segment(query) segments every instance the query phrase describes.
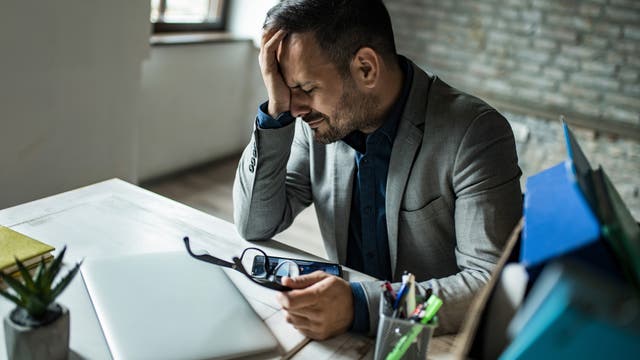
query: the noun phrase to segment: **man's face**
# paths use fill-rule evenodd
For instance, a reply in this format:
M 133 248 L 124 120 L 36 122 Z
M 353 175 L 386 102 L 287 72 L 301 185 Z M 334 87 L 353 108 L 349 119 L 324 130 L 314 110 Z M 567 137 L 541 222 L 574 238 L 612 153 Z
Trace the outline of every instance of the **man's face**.
M 350 75 L 345 79 L 341 76 L 336 67 L 320 49 L 311 33 L 295 33 L 287 35 L 278 53 L 278 60 L 284 80 L 291 92 L 291 112 L 294 117 L 300 117 L 314 130 L 314 138 L 321 143 L 327 144 L 341 139 L 354 130 L 370 128 L 372 124 L 378 123 L 374 116 L 378 102 L 374 96 L 365 94 L 358 90 L 356 83 Z

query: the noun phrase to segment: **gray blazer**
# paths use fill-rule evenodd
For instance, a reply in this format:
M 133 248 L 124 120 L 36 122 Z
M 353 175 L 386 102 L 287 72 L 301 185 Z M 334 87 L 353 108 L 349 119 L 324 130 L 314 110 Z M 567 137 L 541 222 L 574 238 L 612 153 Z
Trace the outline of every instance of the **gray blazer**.
M 445 302 L 439 313 L 439 333 L 457 332 L 475 292 L 486 284 L 510 232 L 521 216 L 522 200 L 519 179 L 521 172 L 518 166 L 513 134 L 508 123 L 498 112 L 482 101 L 455 89 L 411 64 L 415 70 L 412 85 L 393 146 L 388 171 L 386 208 L 390 257 L 394 280 L 398 282 L 404 269 L 411 272 L 422 285 L 432 288 Z M 346 264 L 349 219 L 355 163 L 355 151 L 341 140 L 325 146 L 314 141 L 312 131 L 305 123 L 297 120 L 295 124 L 276 129 L 254 129 L 251 141 L 244 152 L 238 167 L 233 191 L 235 224 L 241 236 L 249 240 L 268 239 L 290 226 L 296 215 L 314 202 L 324 245 L 330 260 Z M 362 282 L 367 299 L 370 322 L 370 335 L 377 330 L 380 287 L 381 281 Z

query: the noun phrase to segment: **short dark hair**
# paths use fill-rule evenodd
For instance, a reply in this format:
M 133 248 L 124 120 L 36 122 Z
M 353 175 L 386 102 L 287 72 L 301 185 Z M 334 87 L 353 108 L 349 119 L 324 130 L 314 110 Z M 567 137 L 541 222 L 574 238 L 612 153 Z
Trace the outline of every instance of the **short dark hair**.
M 268 29 L 275 28 L 294 33 L 302 33 L 311 32 L 322 50 L 326 53 L 331 61 L 335 64 L 342 76 L 346 76 L 349 72 L 349 65 L 356 52 L 363 47 L 370 47 L 387 60 L 396 61 L 396 51 L 393 31 L 389 14 L 382 0 L 284 0 L 268 11 L 263 28 Z

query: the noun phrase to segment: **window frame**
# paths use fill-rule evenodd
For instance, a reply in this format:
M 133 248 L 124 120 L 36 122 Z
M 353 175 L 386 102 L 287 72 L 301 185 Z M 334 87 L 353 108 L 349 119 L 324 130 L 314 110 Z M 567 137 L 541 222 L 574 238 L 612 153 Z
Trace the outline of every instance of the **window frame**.
M 227 13 L 229 6 L 229 0 L 218 0 L 222 1 L 219 21 L 211 22 L 188 23 L 162 22 L 164 21 L 151 22 L 153 34 L 183 32 L 203 32 L 224 31 L 226 28 Z M 163 13 L 166 8 L 166 0 L 160 0 L 160 13 Z

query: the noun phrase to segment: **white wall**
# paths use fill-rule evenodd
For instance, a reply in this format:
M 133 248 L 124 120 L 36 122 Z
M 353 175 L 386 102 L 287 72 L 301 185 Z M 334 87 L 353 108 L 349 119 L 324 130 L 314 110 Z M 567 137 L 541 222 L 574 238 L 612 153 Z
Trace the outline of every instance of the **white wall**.
M 0 5 L 0 209 L 114 177 L 118 177 L 134 183 L 218 158 L 241 150 L 248 140 L 257 105 L 265 96 L 257 62 L 257 49 L 247 41 L 210 44 L 149 47 L 150 27 L 148 21 L 149 1 L 111 0 L 4 1 Z M 236 0 L 231 2 L 230 29 L 246 39 L 256 37 L 266 11 L 274 1 Z
M 148 1 L 109 0 L 62 0 L 52 1 L 22 0 L 18 1 L 2 1 L 0 13 L 0 208 L 6 207 L 113 177 L 119 177 L 129 181 L 136 181 L 136 99 L 139 93 L 141 62 L 148 52 L 148 23 L 139 20 L 148 18 L 149 6 Z
M 264 22 L 266 14 L 270 8 L 276 4 L 281 0 L 231 0 L 228 18 L 228 26 L 229 31 L 236 35 L 248 38 L 253 40 L 256 46 L 259 46 L 260 42 L 262 26 Z
M 142 80 L 143 92 L 141 103 L 145 111 L 140 119 L 139 180 L 146 180 L 241 151 L 248 142 L 258 104 L 266 99 L 266 92 L 260 76 L 258 61 L 258 49 L 255 45 L 255 40 L 259 41 L 262 26 L 266 12 L 279 0 L 231 0 L 228 15 L 228 30 L 238 39 L 253 39 L 254 45 L 248 41 L 193 45 L 153 46 L 148 60 L 144 63 Z
M 145 110 L 140 120 L 139 178 L 144 180 L 169 173 L 230 154 L 240 152 L 247 144 L 258 104 L 264 90 L 262 84 L 256 84 L 259 74 L 257 59 L 257 51 L 249 41 L 240 41 L 212 44 L 157 46 L 152 48 L 150 58 L 144 63 L 142 80 L 143 88 L 141 103 Z

